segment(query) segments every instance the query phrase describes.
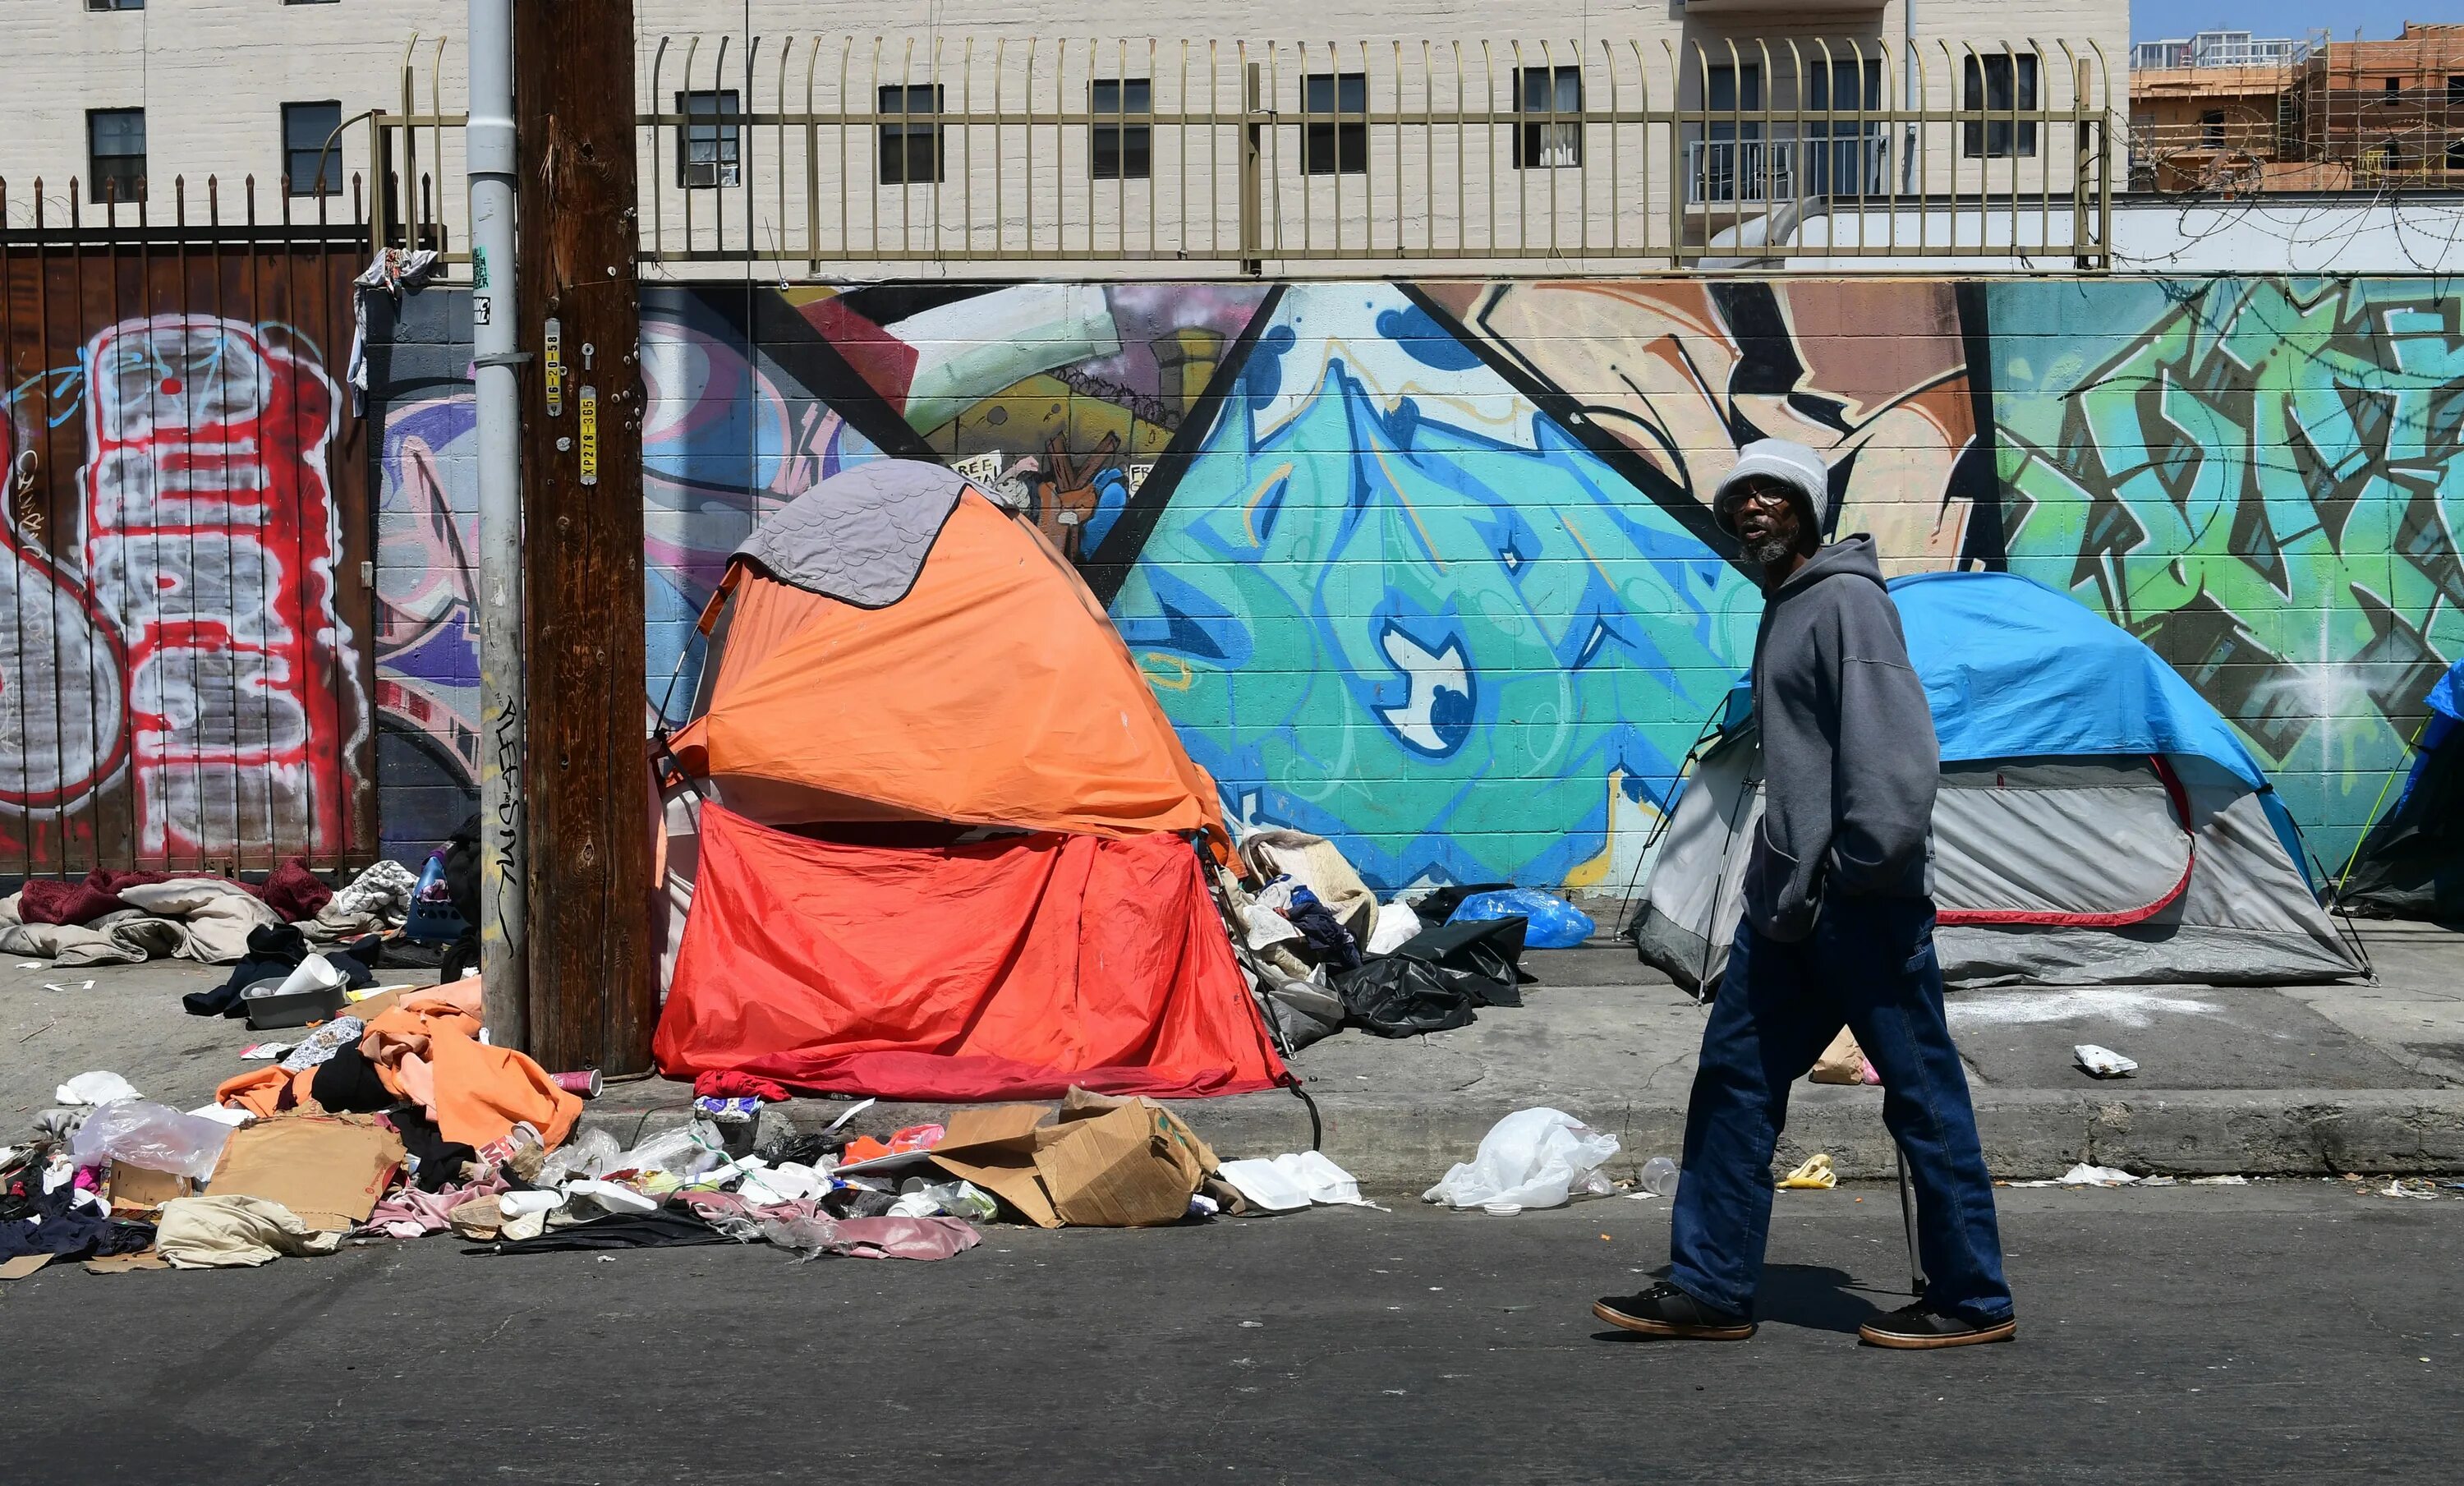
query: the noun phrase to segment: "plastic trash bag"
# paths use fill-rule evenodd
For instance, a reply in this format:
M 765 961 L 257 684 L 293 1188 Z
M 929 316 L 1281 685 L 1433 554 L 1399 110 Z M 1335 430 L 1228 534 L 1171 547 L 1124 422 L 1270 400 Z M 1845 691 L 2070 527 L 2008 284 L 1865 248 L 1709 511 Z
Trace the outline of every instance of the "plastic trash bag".
M 1526 948 L 1561 949 L 1580 946 L 1597 930 L 1593 919 L 1562 898 L 1537 889 L 1512 888 L 1477 894 L 1464 899 L 1447 920 L 1457 922 L 1521 917 L 1527 920 Z
M 101 1105 L 86 1118 L 72 1140 L 71 1151 L 77 1165 L 99 1165 L 106 1160 L 203 1181 L 211 1176 L 232 1129 L 214 1120 L 186 1115 L 166 1105 L 145 1100 L 121 1100 Z
M 900 1196 L 885 1215 L 904 1217 L 952 1216 L 988 1222 L 998 1217 L 999 1206 L 993 1198 L 965 1181 L 932 1183 L 920 1178 L 911 1178 L 902 1184 Z
M 1373 956 L 1389 955 L 1420 933 L 1424 926 L 1418 913 L 1399 899 L 1379 906 L 1367 947 L 1367 953 Z
M 1562 1206 L 1575 1193 L 1607 1194 L 1613 1187 L 1598 1167 L 1620 1149 L 1617 1137 L 1591 1129 L 1565 1113 L 1546 1107 L 1522 1110 L 1505 1117 L 1485 1136 L 1471 1163 L 1457 1164 L 1424 1194 L 1424 1200 L 1462 1209 L 1479 1208 L 1493 1214 L 1507 1215 L 1528 1209 Z
M 1318 1151 L 1307 1151 L 1278 1156 L 1269 1160 L 1245 1160 L 1221 1163 L 1216 1173 L 1253 1206 L 1270 1211 L 1294 1210 L 1313 1204 L 1373 1206 L 1361 1196 L 1355 1178 Z
M 540 1187 L 558 1187 L 569 1180 L 597 1177 L 611 1169 L 623 1151 L 615 1138 L 605 1130 L 593 1126 L 585 1129 L 549 1155 L 535 1183 Z
M 661 1173 L 672 1180 L 667 1185 L 681 1186 L 727 1162 L 724 1136 L 716 1124 L 697 1117 L 686 1125 L 656 1133 L 609 1161 L 605 1171 L 611 1173 L 637 1173 L 640 1178 L 653 1179 L 650 1186 Z
M 55 1102 L 62 1106 L 101 1105 L 116 1101 L 140 1099 L 143 1097 L 121 1076 L 110 1071 L 95 1071 L 78 1075 L 55 1089 Z

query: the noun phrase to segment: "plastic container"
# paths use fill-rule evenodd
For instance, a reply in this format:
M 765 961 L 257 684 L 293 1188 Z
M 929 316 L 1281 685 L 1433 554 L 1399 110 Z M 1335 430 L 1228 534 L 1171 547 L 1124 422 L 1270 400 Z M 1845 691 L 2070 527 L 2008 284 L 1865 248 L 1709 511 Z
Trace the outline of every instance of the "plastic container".
M 1639 1178 L 1639 1185 L 1642 1189 L 1660 1197 L 1673 1199 L 1681 1178 L 1680 1168 L 1674 1161 L 1664 1156 L 1654 1156 L 1644 1164 Z

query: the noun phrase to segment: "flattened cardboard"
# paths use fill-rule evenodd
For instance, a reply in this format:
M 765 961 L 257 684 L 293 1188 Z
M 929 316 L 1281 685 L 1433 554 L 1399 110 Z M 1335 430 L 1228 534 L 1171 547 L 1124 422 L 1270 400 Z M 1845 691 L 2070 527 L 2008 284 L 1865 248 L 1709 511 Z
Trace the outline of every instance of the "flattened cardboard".
M 115 1216 L 142 1214 L 159 1209 L 165 1202 L 195 1194 L 194 1183 L 176 1173 L 163 1172 L 114 1161 L 107 1173 L 102 1192 Z
M 253 1196 L 282 1205 L 313 1231 L 344 1231 L 366 1221 L 407 1154 L 398 1136 L 370 1116 L 283 1114 L 233 1132 L 207 1190 L 213 1196 Z
M 15 1256 L 0 1263 L 0 1282 L 19 1280 L 30 1276 L 49 1264 L 56 1256 L 46 1253 Z
M 1036 1152 L 1042 1139 L 1043 1122 L 1052 1110 L 1041 1105 L 1003 1105 L 955 1111 L 947 1118 L 943 1141 L 931 1153 L 932 1163 L 952 1176 L 971 1183 L 1008 1205 L 1037 1226 L 1049 1229 L 1063 1226 L 1038 1176 Z

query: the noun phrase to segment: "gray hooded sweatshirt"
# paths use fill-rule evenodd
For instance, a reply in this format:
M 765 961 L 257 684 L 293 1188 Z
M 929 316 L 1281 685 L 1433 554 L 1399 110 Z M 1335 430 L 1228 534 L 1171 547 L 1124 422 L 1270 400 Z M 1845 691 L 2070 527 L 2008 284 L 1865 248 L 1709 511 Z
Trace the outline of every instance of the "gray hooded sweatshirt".
M 1939 774 L 1939 748 L 1923 685 L 1910 665 L 1899 615 L 1883 585 L 1870 536 L 1857 535 L 1824 547 L 1769 596 L 1756 639 L 1751 685 L 1765 765 L 1766 804 L 1744 880 L 1744 911 L 1758 931 L 1774 941 L 1796 942 L 1810 936 L 1826 897 L 1924 897 L 1931 894 L 1930 821 Z

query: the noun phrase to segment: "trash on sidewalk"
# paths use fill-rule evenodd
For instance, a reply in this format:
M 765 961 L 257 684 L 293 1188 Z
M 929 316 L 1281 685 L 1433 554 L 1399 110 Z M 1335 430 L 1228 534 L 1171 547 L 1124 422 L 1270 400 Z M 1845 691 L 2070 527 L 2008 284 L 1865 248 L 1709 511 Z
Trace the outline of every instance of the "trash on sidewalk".
M 1361 1196 L 1355 1179 L 1320 1152 L 1308 1151 L 1263 1159 L 1222 1162 L 1216 1174 L 1238 1192 L 1246 1203 L 1268 1211 L 1297 1210 L 1315 1204 L 1375 1207 Z
M 1779 1189 L 1831 1189 L 1836 1187 L 1838 1180 L 1830 1156 L 1826 1153 L 1816 1153 L 1793 1169 L 1776 1184 Z
M 1850 1030 L 1843 1026 L 1816 1060 L 1809 1075 L 1809 1081 L 1817 1084 L 1880 1086 L 1880 1073 L 1871 1066 Z
M 215 1196 L 248 1196 L 276 1203 L 316 1231 L 346 1231 L 367 1222 L 374 1208 L 393 1185 L 407 1156 L 400 1135 L 371 1115 L 315 1115 L 296 1110 L 232 1132 L 208 1189 Z
M 2101 1079 L 2123 1077 L 2135 1073 L 2139 1066 L 2136 1061 L 2099 1045 L 2082 1044 L 2074 1046 L 2074 1055 L 2079 1066 L 2092 1076 Z
M 1676 1161 L 1664 1156 L 1654 1156 L 1644 1163 L 1639 1175 L 1638 1185 L 1645 1194 L 1673 1200 L 1680 1184 L 1682 1174 Z
M 2016 1188 L 2033 1188 L 2090 1186 L 2106 1187 L 2155 1184 L 2171 1185 L 2170 1179 L 2144 1179 L 2117 1168 L 2079 1162 L 2057 1179 L 2010 1182 L 2004 1185 Z
M 1474 894 L 1464 898 L 1447 920 L 1452 923 L 1491 920 L 1519 916 L 1527 920 L 1524 944 L 1531 949 L 1563 949 L 1579 947 L 1596 932 L 1596 924 L 1589 916 L 1559 896 L 1533 888 L 1513 888 Z
M 142 1095 L 121 1076 L 108 1071 L 96 1071 L 78 1075 L 55 1088 L 55 1101 L 61 1105 L 99 1105 L 120 1100 L 143 1098 Z
M 1010 1105 L 955 1111 L 945 1135 L 929 1156 L 932 1164 L 991 1194 L 1038 1226 L 1147 1227 L 1176 1222 L 1186 1216 L 1190 1199 L 1220 1164 L 1211 1149 L 1174 1114 L 1146 1098 L 1121 1099 L 1072 1089 L 1058 1110 L 1056 1123 L 1044 1122 L 1057 1112 L 1045 1105 Z
M 279 1204 L 253 1197 L 210 1194 L 175 1200 L 165 1205 L 155 1231 L 155 1251 L 176 1268 L 244 1267 L 260 1265 L 285 1255 L 315 1255 L 332 1253 L 344 1238 L 340 1231 L 313 1231 L 300 1218 Z
M 125 1098 L 99 1105 L 79 1123 L 70 1142 L 70 1154 L 79 1167 L 100 1167 L 107 1160 L 203 1180 L 211 1175 L 233 1130 L 218 1122 L 195 1118 L 152 1101 Z
M 1455 1165 L 1423 1195 L 1423 1200 L 1462 1209 L 1475 1208 L 1495 1215 L 1510 1215 L 1529 1208 L 1551 1208 L 1566 1204 L 1573 1194 L 1601 1195 L 1614 1189 L 1599 1166 L 1619 1151 L 1617 1137 L 1594 1130 L 1561 1111 L 1543 1107 L 1520 1110 L 1500 1120 L 1485 1136 L 1472 1161 Z

